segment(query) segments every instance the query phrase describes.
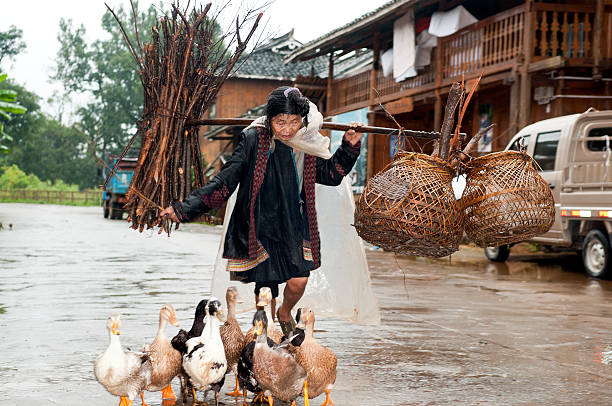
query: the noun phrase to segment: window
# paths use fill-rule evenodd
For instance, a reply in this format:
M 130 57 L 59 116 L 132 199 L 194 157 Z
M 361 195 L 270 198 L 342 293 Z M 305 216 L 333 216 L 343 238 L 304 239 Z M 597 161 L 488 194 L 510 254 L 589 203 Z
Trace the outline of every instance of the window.
M 530 139 L 530 135 L 528 134 L 522 137 L 515 140 L 508 149 L 510 150 L 519 151 L 521 150 L 521 145 L 523 142 L 525 150 L 528 148 Z
M 537 138 L 533 157 L 543 171 L 554 171 L 556 154 L 561 131 L 554 131 L 552 132 L 540 133 Z
M 596 152 L 604 151 L 608 148 L 612 148 L 612 128 L 609 127 L 605 128 L 596 128 L 589 131 L 587 138 L 587 144 L 586 142 L 587 148 L 591 151 L 598 151 Z M 588 138 L 600 137 L 604 137 L 607 136 L 611 138 L 607 146 L 606 144 L 606 140 L 600 140 L 588 141 Z

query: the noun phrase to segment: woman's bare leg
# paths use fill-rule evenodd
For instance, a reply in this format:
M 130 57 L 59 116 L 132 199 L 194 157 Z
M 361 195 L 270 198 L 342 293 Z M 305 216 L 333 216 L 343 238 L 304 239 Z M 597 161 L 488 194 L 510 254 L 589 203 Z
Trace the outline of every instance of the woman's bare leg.
M 283 296 L 283 301 L 278 311 L 280 320 L 285 321 L 289 321 L 291 318 L 291 311 L 303 295 L 308 281 L 308 277 L 296 277 L 288 280 L 284 289 Z

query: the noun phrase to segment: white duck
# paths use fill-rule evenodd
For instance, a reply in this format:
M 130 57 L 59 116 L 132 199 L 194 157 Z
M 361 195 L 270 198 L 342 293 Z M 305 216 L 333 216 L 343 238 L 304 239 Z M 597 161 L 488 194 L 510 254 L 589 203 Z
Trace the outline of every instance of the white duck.
M 159 325 L 157 334 L 151 345 L 146 347 L 146 352 L 150 358 L 152 366 L 152 371 L 150 383 L 144 388 L 148 391 L 162 391 L 162 399 L 177 399 L 172 389 L 171 381 L 180 371 L 182 363 L 182 357 L 181 353 L 173 348 L 166 335 L 166 328 L 169 323 L 178 326 L 176 319 L 176 312 L 174 308 L 171 304 L 164 304 L 160 310 L 159 317 Z M 145 404 L 143 397 L 143 405 Z
M 121 333 L 120 328 L 120 315 L 114 314 L 107 319 L 106 325 L 109 332 L 109 344 L 105 352 L 98 357 L 94 363 L 94 373 L 97 380 L 113 395 L 122 397 L 119 406 L 132 406 L 134 400 L 150 382 L 152 369 L 149 357 L 145 353 L 131 352 L 124 352 L 121 345 L 119 337 Z
M 227 368 L 227 362 L 224 348 L 220 333 L 220 326 L 225 319 L 221 302 L 217 298 L 211 297 L 206 307 L 205 326 L 200 337 L 196 337 L 192 338 L 187 341 L 187 351 L 183 356 L 183 367 L 185 371 L 191 379 L 191 381 L 196 388 L 202 391 L 211 389 L 215 391 L 215 397 L 216 405 L 218 405 L 218 396 L 224 382 L 224 378 Z M 194 404 L 201 403 L 194 400 Z

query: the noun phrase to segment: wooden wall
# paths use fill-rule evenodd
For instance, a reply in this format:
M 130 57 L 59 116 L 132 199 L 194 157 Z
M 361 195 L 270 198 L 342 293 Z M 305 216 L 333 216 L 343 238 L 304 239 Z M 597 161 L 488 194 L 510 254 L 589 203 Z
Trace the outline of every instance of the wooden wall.
M 269 93 L 276 88 L 280 86 L 293 84 L 289 81 L 263 80 L 232 78 L 225 81 L 217 96 L 215 107 L 215 116 L 227 118 L 236 117 L 244 113 L 249 109 L 256 107 L 262 104 L 266 103 Z M 205 160 L 208 163 L 216 157 L 224 146 L 231 141 L 221 140 L 201 140 L 200 145 Z M 202 135 L 211 129 L 207 126 L 200 129 L 200 134 Z M 218 169 L 222 166 L 218 162 L 214 167 Z M 227 153 L 232 153 L 232 147 L 229 147 Z

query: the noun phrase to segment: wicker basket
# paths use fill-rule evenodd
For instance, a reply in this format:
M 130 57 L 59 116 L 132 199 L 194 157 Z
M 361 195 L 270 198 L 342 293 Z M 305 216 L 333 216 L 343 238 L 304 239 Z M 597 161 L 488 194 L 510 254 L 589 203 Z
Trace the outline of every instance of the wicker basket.
M 489 154 L 472 160 L 466 172 L 467 177 L 466 186 L 461 199 L 461 205 L 464 215 L 465 231 L 470 240 L 483 247 L 504 245 L 525 240 L 548 231 L 554 222 L 555 212 L 553 195 L 547 182 L 537 173 L 535 161 L 525 153 L 514 151 L 505 151 Z
M 368 182 L 358 202 L 355 213 L 355 225 L 357 232 L 364 240 L 390 251 L 403 254 L 433 257 L 441 257 L 449 255 L 457 250 L 462 234 L 462 218 L 460 208 L 453 192 L 451 182 L 453 175 L 452 170 L 443 160 L 419 153 L 400 153 L 395 156 L 393 162 Z

